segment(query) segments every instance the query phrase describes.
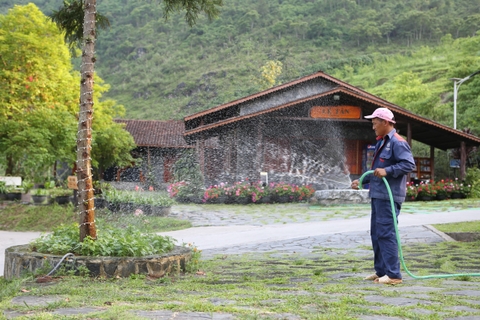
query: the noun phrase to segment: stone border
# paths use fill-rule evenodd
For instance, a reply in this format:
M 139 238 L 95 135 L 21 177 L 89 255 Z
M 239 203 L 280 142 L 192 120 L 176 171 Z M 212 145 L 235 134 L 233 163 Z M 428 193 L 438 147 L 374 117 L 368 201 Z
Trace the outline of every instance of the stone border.
M 172 251 L 161 255 L 155 255 L 139 257 L 97 257 L 77 256 L 65 259 L 63 263 L 67 265 L 69 269 L 73 269 L 78 270 L 78 267 L 83 266 L 87 268 L 90 272 L 90 276 L 110 278 L 115 277 L 127 277 L 132 274 L 147 274 L 153 277 L 161 277 L 169 273 L 185 271 L 186 263 L 191 259 L 192 253 L 191 249 L 183 246 L 175 246 Z M 59 263 L 63 256 L 39 253 L 30 251 L 29 245 L 11 246 L 5 250 L 5 258 L 4 279 L 11 279 L 17 277 L 21 277 L 26 273 L 32 272 L 45 266 L 51 266 L 52 270 Z
M 447 232 L 446 234 L 457 241 L 464 242 L 474 242 L 480 240 L 480 232 Z
M 316 204 L 330 206 L 328 205 L 349 204 L 365 204 L 370 203 L 369 191 L 364 189 L 360 190 L 346 189 L 331 189 L 329 190 L 317 190 L 312 196 L 309 203 L 313 205 Z

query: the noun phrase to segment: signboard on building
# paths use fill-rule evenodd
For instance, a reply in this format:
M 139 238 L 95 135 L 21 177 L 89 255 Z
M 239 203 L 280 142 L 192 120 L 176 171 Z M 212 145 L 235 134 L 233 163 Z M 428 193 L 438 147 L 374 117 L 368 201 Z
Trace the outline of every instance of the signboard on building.
M 341 105 L 343 106 L 313 106 L 310 110 L 310 117 L 313 118 L 340 119 L 361 119 L 361 107 L 351 106 Z
M 451 159 L 450 162 L 450 167 L 453 168 L 460 168 L 460 159 Z
M 77 184 L 77 177 L 75 176 L 68 176 L 67 180 L 68 184 L 68 188 L 71 189 L 77 190 L 78 189 Z

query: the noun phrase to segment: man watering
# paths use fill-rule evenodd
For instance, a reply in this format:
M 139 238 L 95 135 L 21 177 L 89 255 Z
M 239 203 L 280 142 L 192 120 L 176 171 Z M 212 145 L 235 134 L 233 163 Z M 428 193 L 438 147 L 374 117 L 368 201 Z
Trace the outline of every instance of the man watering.
M 377 141 L 371 170 L 375 170 L 372 175 L 367 175 L 361 183 L 369 183 L 369 195 L 371 199 L 371 226 L 370 231 L 374 256 L 374 265 L 375 273 L 365 278 L 382 284 L 398 284 L 402 282 L 395 229 L 390 200 L 386 186 L 381 178 L 385 177 L 391 189 L 397 218 L 406 195 L 406 175 L 414 169 L 415 165 L 409 144 L 396 131 L 394 127 L 395 121 L 393 113 L 386 108 L 378 108 L 370 115 L 364 117 L 372 120 L 373 129 L 377 137 Z M 354 189 L 358 189 L 359 180 L 354 180 L 350 186 Z

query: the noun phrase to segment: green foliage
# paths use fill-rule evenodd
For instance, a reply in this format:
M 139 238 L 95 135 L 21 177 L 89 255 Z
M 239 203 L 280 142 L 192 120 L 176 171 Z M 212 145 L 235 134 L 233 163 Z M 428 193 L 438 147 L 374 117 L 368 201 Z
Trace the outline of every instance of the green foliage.
M 190 260 L 187 262 L 186 267 L 186 271 L 190 273 L 193 273 L 199 271 L 201 267 L 201 250 L 200 250 L 193 244 L 189 243 L 185 245 L 190 249 L 192 254 Z
M 283 63 L 277 60 L 275 61 L 270 60 L 265 63 L 266 64 L 261 67 L 261 76 L 259 82 L 261 91 L 269 88 L 272 87 L 277 84 L 277 79 L 280 75 L 282 71 Z
M 144 234 L 139 230 L 129 227 L 120 229 L 99 225 L 98 230 L 99 237 L 95 240 L 87 236 L 82 243 L 78 240 L 80 239 L 78 224 L 62 225 L 54 229 L 51 234 L 45 235 L 31 242 L 31 249 L 37 252 L 51 254 L 63 255 L 70 252 L 78 255 L 87 256 L 107 256 L 130 257 L 151 255 L 164 253 L 172 250 L 174 246 L 174 242 L 172 238 L 153 234 Z
M 111 27 L 99 35 L 96 50 L 98 58 L 96 69 L 113 88 L 104 94 L 106 98 L 113 98 L 126 107 L 126 117 L 141 119 L 180 119 L 184 116 L 258 91 L 258 87 L 251 80 L 257 78 L 258 71 L 266 61 L 280 61 L 283 65 L 282 72 L 276 82 L 281 83 L 321 70 L 389 100 L 396 99 L 401 106 L 448 125 L 452 124 L 452 99 L 453 85 L 449 78 L 466 76 L 477 70 L 479 38 L 476 34 L 479 24 L 477 20 L 480 10 L 477 2 L 468 0 L 427 2 L 421 3 L 415 0 L 403 0 L 394 2 L 376 1 L 307 1 L 285 0 L 281 1 L 233 0 L 226 1 L 217 19 L 211 21 L 200 15 L 196 16 L 198 24 L 191 29 L 179 10 L 171 10 L 167 22 L 161 14 L 167 5 L 174 9 L 175 0 L 165 2 L 103 0 L 98 2 L 98 11 L 112 22 Z M 475 77 L 462 85 L 458 99 L 459 128 L 470 126 L 477 134 L 480 120 L 475 108 L 480 98 L 475 90 L 480 82 L 480 77 Z M 47 13 L 62 3 L 58 0 L 34 1 Z M 202 9 L 202 4 L 211 4 L 218 9 L 219 2 L 197 0 L 192 10 Z M 410 74 L 415 81 L 410 84 L 400 81 L 404 73 Z M 26 3 L 31 0 L 17 0 L 16 3 Z M 3 11 L 12 4 L 4 3 Z
M 0 165 L 6 168 L 6 174 L 17 175 L 38 181 L 55 161 L 73 163 L 75 156 L 75 144 L 77 129 L 76 113 L 78 108 L 79 77 L 73 72 L 71 58 L 60 31 L 34 4 L 24 6 L 16 6 L 5 16 L 0 16 L 0 54 L 3 65 L 0 74 L 0 148 L 3 152 L 0 158 Z M 104 169 L 115 164 L 125 166 L 133 161 L 130 152 L 135 146 L 133 138 L 120 124 L 114 123 L 113 118 L 124 115 L 124 108 L 110 99 L 100 101 L 102 94 L 110 88 L 96 75 L 94 89 L 96 93 L 94 97 L 95 109 L 93 124 L 93 164 L 98 168 L 95 172 L 100 176 Z
M 37 206 L 20 204 L 11 204 L 3 208 L 0 217 L 0 230 L 17 231 L 30 231 L 47 232 L 51 231 L 53 227 L 63 223 L 66 224 L 76 221 L 78 216 L 73 205 L 62 206 L 55 203 L 48 205 Z M 46 190 L 44 189 L 32 189 L 32 195 L 34 195 L 35 190 Z
M 104 197 L 106 200 L 112 203 L 131 203 L 139 205 L 148 205 L 164 207 L 169 207 L 175 204 L 175 201 L 169 197 L 166 193 L 159 192 L 141 191 L 131 191 L 112 189 L 105 192 Z
M 22 187 L 24 193 L 28 193 L 34 186 L 34 183 L 31 181 L 27 179 L 24 179 L 23 178 L 21 187 Z
M 56 23 L 60 30 L 64 32 L 65 42 L 69 44 L 71 49 L 72 54 L 75 53 L 75 47 L 81 48 L 83 37 L 84 1 L 74 0 L 70 1 L 68 0 L 64 0 L 63 5 L 60 9 L 54 10 L 50 17 L 51 17 L 52 22 Z M 96 24 L 97 28 L 106 29 L 110 24 L 108 19 L 100 13 L 97 12 L 96 17 Z
M 0 181 L 0 194 L 5 193 L 7 192 L 7 188 L 6 183 L 5 181 Z
M 204 178 L 199 165 L 196 158 L 196 154 L 192 150 L 188 150 L 184 152 L 179 160 L 177 160 L 173 166 L 174 182 L 178 184 L 180 183 L 182 184 L 176 193 L 176 197 L 181 198 L 185 198 L 192 197 L 196 199 L 200 199 L 203 197 L 205 188 L 204 185 Z
M 475 198 L 480 198 L 480 169 L 478 168 L 467 168 L 466 174 L 465 181 L 466 184 L 471 186 L 471 188 L 470 197 Z
M 71 158 L 72 153 L 67 151 L 69 146 L 75 139 L 75 108 L 78 97 L 75 89 L 78 77 L 72 73 L 70 57 L 63 43 L 62 36 L 54 24 L 50 22 L 34 4 L 23 6 L 16 6 L 5 16 L 0 16 L 0 53 L 2 64 L 0 71 L 0 148 L 3 152 L 0 161 L 6 167 L 6 173 L 30 177 L 44 170 L 56 160 L 65 161 Z

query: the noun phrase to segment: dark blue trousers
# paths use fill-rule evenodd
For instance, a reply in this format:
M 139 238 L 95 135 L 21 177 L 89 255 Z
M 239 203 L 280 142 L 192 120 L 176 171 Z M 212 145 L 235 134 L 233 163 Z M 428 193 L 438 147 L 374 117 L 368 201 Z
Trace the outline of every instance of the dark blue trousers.
M 390 200 L 386 200 L 371 198 L 371 205 L 372 210 L 371 217 L 371 227 L 370 231 L 374 255 L 374 268 L 377 275 L 381 277 L 387 275 L 391 278 L 398 279 L 402 279 L 398 254 L 398 248 Z M 401 207 L 400 203 L 395 202 L 395 208 L 397 220 Z

